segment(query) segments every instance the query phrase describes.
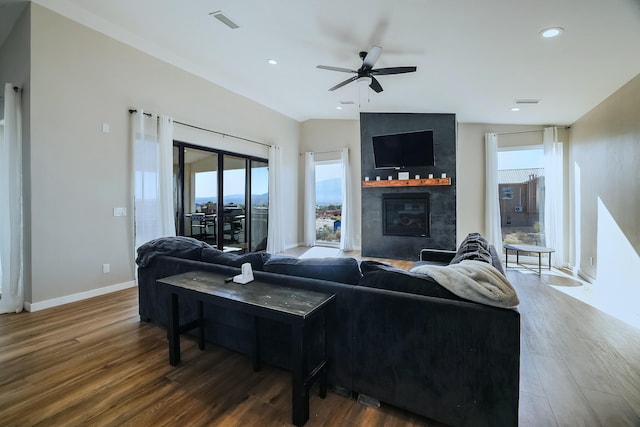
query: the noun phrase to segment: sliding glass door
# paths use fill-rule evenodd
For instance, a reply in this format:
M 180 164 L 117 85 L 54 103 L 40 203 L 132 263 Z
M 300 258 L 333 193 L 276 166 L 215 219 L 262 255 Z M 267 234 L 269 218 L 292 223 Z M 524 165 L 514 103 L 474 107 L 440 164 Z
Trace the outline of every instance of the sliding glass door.
M 238 251 L 261 250 L 266 248 L 266 243 L 268 216 L 268 165 L 266 160 L 233 153 L 224 152 L 174 141 L 174 176 L 176 228 L 179 235 L 193 237 L 226 251 Z M 252 188 L 260 192 L 255 193 Z
M 223 157 L 223 191 L 222 228 L 223 244 L 225 249 L 237 248 L 239 250 L 243 250 L 248 248 L 247 241 L 246 212 L 247 200 L 247 163 L 248 159 L 238 156 L 225 154 Z
M 176 217 L 176 229 L 179 235 L 194 237 L 213 245 L 217 245 L 217 232 L 216 228 L 218 184 L 217 185 L 218 153 L 191 147 L 174 147 L 174 186 Z
M 250 251 L 266 250 L 268 219 L 268 206 L 269 202 L 268 183 L 268 163 L 263 161 L 251 160 L 250 163 L 250 216 L 251 220 L 250 225 Z

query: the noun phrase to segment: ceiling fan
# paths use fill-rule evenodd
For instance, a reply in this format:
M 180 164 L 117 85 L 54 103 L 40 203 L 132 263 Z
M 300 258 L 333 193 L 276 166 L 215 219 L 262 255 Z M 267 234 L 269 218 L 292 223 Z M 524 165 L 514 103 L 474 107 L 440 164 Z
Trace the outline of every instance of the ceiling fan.
M 383 88 L 374 76 L 377 75 L 386 75 L 408 73 L 417 71 L 417 66 L 392 67 L 375 69 L 373 68 L 382 51 L 382 48 L 374 45 L 368 52 L 360 52 L 359 55 L 363 62 L 361 67 L 356 70 L 330 66 L 318 65 L 316 68 L 334 71 L 350 73 L 355 73 L 356 75 L 330 88 L 329 91 L 333 91 L 354 81 L 361 79 L 366 79 L 370 81 L 369 86 L 377 93 L 383 92 Z

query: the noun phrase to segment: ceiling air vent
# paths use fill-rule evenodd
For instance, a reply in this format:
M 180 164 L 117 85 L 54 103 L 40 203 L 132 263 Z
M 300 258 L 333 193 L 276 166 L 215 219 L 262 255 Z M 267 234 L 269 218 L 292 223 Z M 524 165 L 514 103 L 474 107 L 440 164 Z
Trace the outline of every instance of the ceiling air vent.
M 209 14 L 209 15 L 214 17 L 227 26 L 232 29 L 236 29 L 240 26 L 237 24 L 228 17 L 224 15 L 222 11 L 218 10 Z
M 517 99 L 519 100 L 515 100 L 515 104 L 520 104 L 520 105 L 524 104 L 529 105 L 534 104 L 538 104 L 540 103 L 540 99 Z

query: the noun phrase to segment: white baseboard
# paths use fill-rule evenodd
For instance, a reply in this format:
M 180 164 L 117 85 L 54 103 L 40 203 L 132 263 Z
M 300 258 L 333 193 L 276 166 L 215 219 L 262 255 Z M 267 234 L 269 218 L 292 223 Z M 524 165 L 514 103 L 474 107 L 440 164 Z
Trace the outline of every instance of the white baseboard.
M 51 299 L 34 303 L 25 302 L 24 307 L 26 311 L 33 312 L 66 304 L 118 291 L 136 286 L 135 280 L 131 281 L 112 285 L 61 297 Z

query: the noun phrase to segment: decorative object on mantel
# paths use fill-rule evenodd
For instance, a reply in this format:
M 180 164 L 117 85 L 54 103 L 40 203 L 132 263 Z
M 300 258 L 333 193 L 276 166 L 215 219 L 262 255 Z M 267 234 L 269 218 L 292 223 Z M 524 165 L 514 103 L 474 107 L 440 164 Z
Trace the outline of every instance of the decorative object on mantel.
M 446 173 L 442 173 L 441 176 L 441 178 L 446 178 Z
M 428 178 L 431 179 L 433 179 L 433 174 L 429 173 L 431 174 L 428 174 Z
M 409 178 L 409 172 L 398 172 L 398 179 L 401 180 L 408 180 Z M 418 176 L 417 176 L 418 178 L 420 177 Z
M 451 177 L 446 178 L 416 179 L 401 180 L 373 181 L 362 181 L 362 188 L 371 187 L 404 187 L 427 186 L 451 186 Z

